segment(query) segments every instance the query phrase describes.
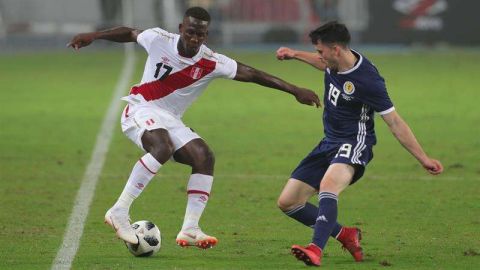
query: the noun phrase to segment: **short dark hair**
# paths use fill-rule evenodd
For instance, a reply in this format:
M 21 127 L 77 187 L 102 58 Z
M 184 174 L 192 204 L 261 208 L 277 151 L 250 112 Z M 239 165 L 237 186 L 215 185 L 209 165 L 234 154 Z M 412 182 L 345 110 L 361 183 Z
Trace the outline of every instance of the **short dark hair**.
M 187 9 L 184 15 L 184 17 L 189 17 L 189 16 L 200 20 L 210 22 L 211 18 L 209 13 L 208 12 L 208 11 L 201 7 L 191 7 Z
M 335 43 L 340 44 L 346 47 L 350 42 L 351 37 L 347 28 L 344 24 L 339 23 L 336 21 L 332 21 L 326 23 L 314 30 L 310 32 L 309 36 L 313 44 L 317 44 L 320 41 L 327 44 L 331 44 Z

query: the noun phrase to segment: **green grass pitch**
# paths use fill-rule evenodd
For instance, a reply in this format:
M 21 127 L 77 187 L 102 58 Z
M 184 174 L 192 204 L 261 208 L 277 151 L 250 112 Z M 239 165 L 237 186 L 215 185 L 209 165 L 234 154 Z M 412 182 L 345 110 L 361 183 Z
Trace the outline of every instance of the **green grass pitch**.
M 202 229 L 220 239 L 218 246 L 210 250 L 180 249 L 174 240 L 183 220 L 186 198 L 185 190 L 190 168 L 169 161 L 134 205 L 131 212 L 133 220 L 150 219 L 160 227 L 163 238 L 162 250 L 152 258 L 134 258 L 103 222 L 103 215 L 120 193 L 134 163 L 142 153 L 121 132 L 118 124 L 93 200 L 73 269 L 297 269 L 305 267 L 288 253 L 291 244 L 307 244 L 312 231 L 283 215 L 276 207 L 276 199 L 291 171 L 322 137 L 321 110 L 299 104 L 289 95 L 254 85 L 217 79 L 186 114 L 183 120 L 204 138 L 215 152 L 217 161 L 212 195 L 201 222 Z M 480 155 L 478 95 L 480 54 L 476 52 L 429 52 L 414 53 L 382 54 L 366 53 L 386 79 L 390 95 L 398 111 L 410 125 L 427 152 L 444 163 L 445 173 L 437 177 L 429 176 L 392 136 L 381 119 L 376 117 L 378 144 L 374 149 L 375 157 L 362 180 L 340 195 L 339 221 L 346 225 L 358 225 L 364 232 L 365 263 L 357 263 L 333 240 L 329 241 L 322 267 L 326 269 L 480 269 Z M 49 269 L 61 243 L 76 194 L 119 74 L 123 57 L 121 51 L 109 52 L 73 52 L 7 55 L 0 56 L 0 242 L 0 269 Z M 267 71 L 294 83 L 323 93 L 323 74 L 299 62 L 277 62 L 272 52 L 229 54 L 237 60 Z M 139 81 L 143 70 L 144 54 L 139 52 L 134 82 Z

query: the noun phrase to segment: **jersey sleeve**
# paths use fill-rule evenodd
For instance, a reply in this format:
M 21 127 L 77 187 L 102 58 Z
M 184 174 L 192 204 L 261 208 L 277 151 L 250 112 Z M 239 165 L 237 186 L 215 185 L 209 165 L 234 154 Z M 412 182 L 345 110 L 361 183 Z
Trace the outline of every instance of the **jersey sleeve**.
M 218 77 L 226 78 L 228 79 L 232 79 L 236 76 L 237 68 L 237 62 L 234 60 L 224 55 L 220 54 L 217 53 L 216 56 L 218 59 L 216 70 L 216 72 L 218 75 Z
M 362 94 L 360 98 L 362 102 L 369 106 L 376 112 L 382 115 L 389 113 L 395 109 L 393 104 L 388 94 L 385 83 L 383 79 L 377 80 L 375 82 L 368 85 L 363 89 Z
M 144 30 L 144 31 L 140 33 L 137 37 L 137 42 L 143 47 L 144 47 L 147 52 L 149 52 L 151 47 L 151 45 L 155 39 L 156 38 L 157 38 L 160 33 L 164 32 L 166 31 L 160 28 L 152 28 L 150 29 Z

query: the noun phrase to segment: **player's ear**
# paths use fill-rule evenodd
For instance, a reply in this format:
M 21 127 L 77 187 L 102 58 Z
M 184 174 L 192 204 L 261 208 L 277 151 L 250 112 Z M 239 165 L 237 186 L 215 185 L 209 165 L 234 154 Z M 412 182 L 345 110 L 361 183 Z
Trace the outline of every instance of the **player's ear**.
M 180 34 L 182 31 L 183 25 L 181 22 L 178 27 Z
M 341 52 L 341 49 L 339 45 L 338 44 L 334 44 L 333 47 L 335 54 L 335 55 L 339 56 Z
M 204 44 L 208 44 L 208 33 L 209 33 L 207 29 L 203 43 Z

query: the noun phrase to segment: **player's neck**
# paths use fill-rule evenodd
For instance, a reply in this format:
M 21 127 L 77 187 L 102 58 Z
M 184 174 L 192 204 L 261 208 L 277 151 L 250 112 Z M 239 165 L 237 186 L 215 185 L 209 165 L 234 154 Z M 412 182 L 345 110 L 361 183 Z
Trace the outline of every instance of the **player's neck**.
M 181 39 L 180 38 L 177 44 L 177 49 L 180 56 L 187 58 L 191 58 L 195 56 L 198 52 L 198 50 L 196 51 L 190 51 L 186 50 L 186 49 Z
M 357 58 L 355 54 L 354 55 L 350 49 L 348 49 L 345 53 L 343 57 L 340 58 L 338 66 L 338 72 L 344 72 L 349 70 L 353 68 L 355 65 L 357 61 Z

